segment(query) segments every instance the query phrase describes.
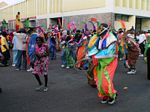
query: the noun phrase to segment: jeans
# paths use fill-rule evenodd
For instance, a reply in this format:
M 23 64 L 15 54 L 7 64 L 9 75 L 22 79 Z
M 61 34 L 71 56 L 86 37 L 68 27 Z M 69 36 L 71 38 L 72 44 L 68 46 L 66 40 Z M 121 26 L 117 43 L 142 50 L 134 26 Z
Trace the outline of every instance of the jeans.
M 26 56 L 26 51 L 20 50 L 18 50 L 17 56 L 17 60 L 16 67 L 17 69 L 21 69 L 21 63 L 23 63 L 22 66 L 23 69 L 26 69 L 27 65 Z
M 66 54 L 64 49 L 62 49 L 61 55 L 61 59 L 62 63 L 60 64 L 65 65 L 66 65 Z
M 51 46 L 50 49 L 50 58 L 51 60 L 55 60 L 56 58 L 56 47 L 55 46 Z
M 13 50 L 13 64 L 16 64 L 17 62 L 17 56 L 18 50 Z

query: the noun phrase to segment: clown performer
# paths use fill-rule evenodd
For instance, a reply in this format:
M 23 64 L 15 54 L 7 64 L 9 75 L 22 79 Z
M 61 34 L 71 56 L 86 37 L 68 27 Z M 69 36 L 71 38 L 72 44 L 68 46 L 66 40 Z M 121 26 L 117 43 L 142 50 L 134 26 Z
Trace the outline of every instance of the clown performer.
M 62 68 L 66 67 L 68 70 L 68 68 L 72 68 L 75 62 L 75 61 L 72 55 L 72 51 L 71 50 L 72 46 L 74 46 L 73 37 L 69 31 L 68 31 L 66 36 L 64 37 L 63 38 L 61 44 L 62 51 L 61 54 L 61 59 L 62 63 L 61 66 Z
M 96 84 L 98 91 L 98 96 L 102 99 L 101 102 L 102 103 L 114 104 L 116 101 L 117 96 L 117 92 L 114 87 L 113 82 L 114 75 L 118 64 L 118 58 L 117 60 L 118 54 L 117 56 L 118 50 L 117 39 L 113 34 L 113 33 L 109 31 L 108 25 L 104 23 L 102 23 L 97 29 L 97 38 L 94 34 L 93 38 L 90 39 L 88 46 L 89 49 L 88 54 L 90 57 L 94 56 L 94 58 L 98 59 L 98 63 L 94 72 L 94 78 L 96 82 Z M 94 39 L 94 45 L 92 41 L 93 41 Z
M 136 42 L 134 36 L 134 31 L 133 30 L 129 30 L 125 40 L 126 40 L 126 41 L 128 48 L 127 61 L 128 59 L 129 71 L 126 73 L 132 75 L 136 73 L 136 67 L 135 69 L 136 62 L 138 58 L 140 53 L 140 49 L 138 44 Z
M 77 61 L 75 65 L 75 68 L 78 68 L 80 70 L 86 70 L 87 77 L 88 83 L 90 86 L 95 88 L 96 86 L 96 84 L 94 78 L 94 73 L 96 69 L 97 61 L 98 63 L 97 59 L 95 59 L 93 55 L 92 59 L 89 58 L 87 54 L 88 46 L 87 47 L 90 38 L 91 36 L 87 28 L 85 32 L 84 33 L 83 35 L 82 33 L 82 38 L 80 40 L 78 44 L 77 42 L 77 51 L 76 53 Z
M 79 42 L 78 44 L 77 42 L 77 46 L 76 57 L 78 62 L 79 62 L 76 66 L 77 68 L 81 69 L 84 65 L 83 61 L 80 62 L 79 61 L 83 59 L 86 55 L 87 41 L 88 43 L 87 38 L 87 36 L 82 36 L 82 37 Z

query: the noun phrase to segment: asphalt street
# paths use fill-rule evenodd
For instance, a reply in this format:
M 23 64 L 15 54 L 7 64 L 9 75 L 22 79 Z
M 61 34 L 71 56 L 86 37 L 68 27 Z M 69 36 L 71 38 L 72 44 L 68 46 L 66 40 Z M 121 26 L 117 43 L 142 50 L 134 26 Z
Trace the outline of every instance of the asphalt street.
M 146 67 L 146 63 L 140 58 L 137 63 L 137 71 L 136 75 L 126 75 L 127 70 L 124 67 L 122 61 L 120 61 L 115 75 L 114 81 L 115 87 L 118 92 L 118 98 L 116 104 L 112 105 L 105 104 L 101 104 L 99 99 L 97 95 L 97 89 L 90 87 L 87 83 L 87 79 L 84 71 L 78 71 L 74 69 L 64 69 L 60 67 L 60 59 L 54 61 L 50 61 L 49 70 L 49 88 L 48 92 L 37 92 L 34 90 L 37 85 L 36 81 L 30 72 L 27 72 L 23 70 L 19 71 L 15 71 L 14 67 L 0 67 L 0 87 L 4 90 L 0 95 L 0 112 L 150 112 L 150 81 L 147 80 Z M 127 90 L 124 90 L 124 86 L 128 88 Z

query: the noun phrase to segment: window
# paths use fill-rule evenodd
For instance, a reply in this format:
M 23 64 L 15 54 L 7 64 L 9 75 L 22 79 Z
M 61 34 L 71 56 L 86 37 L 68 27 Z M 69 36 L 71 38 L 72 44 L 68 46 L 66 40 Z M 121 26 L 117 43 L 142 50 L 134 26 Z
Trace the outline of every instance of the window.
M 123 20 L 127 22 L 129 21 L 129 15 L 125 15 L 117 14 L 115 16 L 115 21 Z
M 116 21 L 121 20 L 121 15 L 117 14 L 116 13 L 115 18 Z
M 122 15 L 122 20 L 127 21 L 129 21 L 129 16 L 127 15 Z

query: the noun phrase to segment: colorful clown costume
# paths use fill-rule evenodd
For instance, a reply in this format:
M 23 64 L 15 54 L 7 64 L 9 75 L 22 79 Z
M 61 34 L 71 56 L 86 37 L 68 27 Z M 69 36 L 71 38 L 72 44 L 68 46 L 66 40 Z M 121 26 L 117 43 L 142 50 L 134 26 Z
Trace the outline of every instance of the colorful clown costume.
M 89 53 L 88 51 L 89 56 L 91 56 L 95 55 L 94 58 L 98 59 L 98 63 L 94 71 L 94 79 L 95 79 L 98 91 L 98 95 L 101 99 L 102 97 L 102 103 L 108 103 L 112 104 L 113 102 L 116 98 L 116 94 L 117 92 L 114 87 L 113 82 L 114 75 L 117 67 L 118 62 L 117 55 L 117 49 L 118 51 L 117 44 L 117 39 L 112 33 L 108 31 L 103 37 L 98 35 L 96 39 L 96 35 L 93 36 L 90 41 L 88 46 L 92 48 L 89 48 Z M 94 44 L 93 42 L 94 40 Z

